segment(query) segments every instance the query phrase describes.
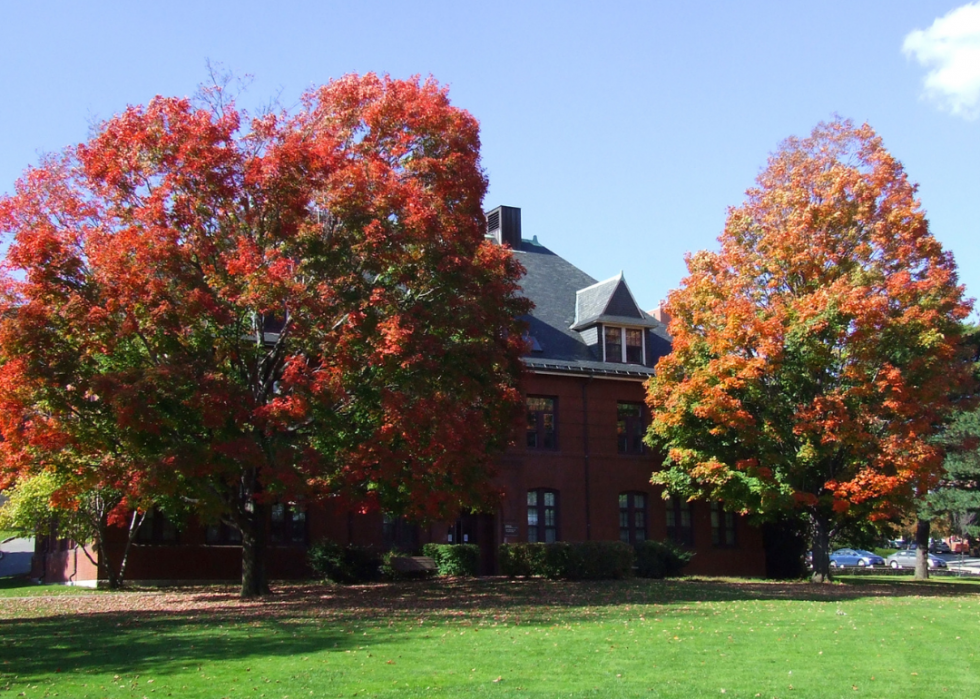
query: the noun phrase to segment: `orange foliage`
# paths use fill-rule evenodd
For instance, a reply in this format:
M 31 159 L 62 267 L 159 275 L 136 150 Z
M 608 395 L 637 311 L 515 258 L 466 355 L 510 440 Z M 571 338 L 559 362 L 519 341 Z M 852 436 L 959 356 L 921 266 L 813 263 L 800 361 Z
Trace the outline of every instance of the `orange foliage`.
M 661 360 L 647 391 L 654 420 L 648 439 L 668 450 L 666 466 L 652 478 L 683 494 L 718 498 L 745 511 L 767 514 L 800 509 L 828 516 L 883 516 L 934 484 L 941 464 L 939 450 L 927 439 L 950 412 L 950 397 L 968 381 L 966 364 L 960 360 L 961 323 L 971 308 L 958 283 L 953 259 L 932 236 L 911 182 L 869 126 L 839 120 L 819 125 L 808 139 L 789 139 L 775 153 L 740 207 L 730 209 L 718 252 L 700 252 L 687 256 L 689 275 L 668 299 L 673 353 Z

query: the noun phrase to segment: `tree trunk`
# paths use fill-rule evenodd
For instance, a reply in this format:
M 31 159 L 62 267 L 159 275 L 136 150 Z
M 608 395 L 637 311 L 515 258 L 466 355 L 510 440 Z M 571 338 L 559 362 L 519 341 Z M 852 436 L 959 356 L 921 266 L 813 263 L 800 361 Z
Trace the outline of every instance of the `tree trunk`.
M 110 556 L 107 545 L 108 523 L 108 516 L 104 508 L 100 508 L 95 524 L 95 530 L 93 540 L 93 547 L 97 558 L 98 574 L 99 580 L 104 576 L 107 581 L 109 590 L 116 590 L 121 588 L 121 580 Z
M 149 510 L 146 511 L 141 514 L 137 510 L 133 510 L 127 534 L 127 538 L 122 555 L 118 570 L 118 575 L 119 585 L 121 586 L 125 578 L 125 571 L 127 566 L 129 553 L 140 528 L 145 520 Z
M 927 580 L 929 577 L 928 553 L 930 534 L 930 520 L 917 520 L 915 537 L 916 545 L 916 557 L 915 574 L 914 576 L 916 580 Z
M 241 526 L 242 542 L 242 575 L 241 598 L 249 598 L 269 594 L 269 589 L 266 570 L 266 524 L 267 506 L 253 501 L 251 511 L 243 518 L 245 526 Z
M 811 581 L 817 583 L 826 583 L 831 581 L 829 554 L 830 523 L 827 517 L 819 513 L 815 513 L 810 516 L 813 533 L 812 559 L 813 565 L 813 571 Z
M 117 569 L 110 557 L 105 541 L 106 528 L 100 528 L 100 531 L 96 537 L 94 544 L 99 567 L 100 568 L 99 575 L 100 578 L 104 575 L 108 583 L 108 589 L 113 590 L 119 590 L 122 586 L 122 582 Z

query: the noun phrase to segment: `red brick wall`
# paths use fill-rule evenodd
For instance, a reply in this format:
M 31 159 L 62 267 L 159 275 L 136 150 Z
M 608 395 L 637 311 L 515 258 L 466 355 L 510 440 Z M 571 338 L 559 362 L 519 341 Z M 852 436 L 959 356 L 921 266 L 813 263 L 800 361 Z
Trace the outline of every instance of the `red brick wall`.
M 646 492 L 648 505 L 648 535 L 654 539 L 666 539 L 666 512 L 660 489 L 649 484 L 650 476 L 662 460 L 658 454 L 629 455 L 617 453 L 617 401 L 643 403 L 644 391 L 640 381 L 529 374 L 526 380 L 526 394 L 557 397 L 558 450 L 550 451 L 527 449 L 524 431 L 514 434 L 514 444 L 500 460 L 496 482 L 505 495 L 494 518 L 471 531 L 487 555 L 483 567 L 489 573 L 498 543 L 527 541 L 526 491 L 545 487 L 559 491 L 559 536 L 564 541 L 619 540 L 619 494 L 623 492 Z M 204 527 L 190 524 L 180 534 L 180 546 L 133 544 L 126 576 L 129 580 L 236 580 L 240 578 L 240 547 L 206 545 Z M 707 503 L 692 503 L 696 556 L 684 572 L 694 574 L 760 576 L 766 573 L 761 531 L 736 517 L 736 548 L 713 548 L 711 541 L 710 510 Z M 327 503 L 310 508 L 308 522 L 310 543 L 326 538 L 342 543 L 382 548 L 381 513 L 357 514 Z M 307 575 L 305 548 L 270 546 L 269 574 L 272 579 L 297 578 Z M 76 561 L 68 552 L 49 556 L 48 579 L 64 581 L 72 574 L 94 579 L 94 570 L 80 552 Z M 420 528 L 420 542 L 444 542 L 451 523 L 436 523 Z M 121 548 L 124 532 L 118 530 L 115 546 Z
M 618 401 L 643 403 L 645 390 L 639 381 L 542 375 L 532 375 L 526 380 L 527 395 L 552 396 L 557 398 L 558 449 L 554 451 L 527 449 L 523 432 L 515 436 L 515 444 L 502 459 L 498 482 L 506 494 L 501 508 L 500 539 L 513 542 L 527 540 L 526 492 L 531 489 L 546 488 L 559 490 L 559 537 L 565 541 L 619 540 L 619 494 L 623 492 L 642 492 L 648 495 L 648 535 L 654 539 L 666 539 L 666 513 L 661 489 L 650 484 L 650 476 L 663 460 L 659 454 L 628 455 L 618 453 L 616 425 Z M 696 555 L 684 572 L 695 574 L 761 576 L 765 574 L 765 562 L 760 529 L 750 526 L 740 517 L 736 517 L 736 548 L 713 548 L 711 541 L 710 509 L 708 503 L 692 503 Z M 518 535 L 506 536 L 506 532 L 516 530 Z

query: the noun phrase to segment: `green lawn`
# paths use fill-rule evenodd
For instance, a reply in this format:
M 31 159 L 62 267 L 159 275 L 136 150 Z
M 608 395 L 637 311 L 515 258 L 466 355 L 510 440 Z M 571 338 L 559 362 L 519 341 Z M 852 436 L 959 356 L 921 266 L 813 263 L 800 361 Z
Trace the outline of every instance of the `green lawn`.
M 703 580 L 584 583 L 491 580 L 439 581 L 354 587 L 283 586 L 268 600 L 241 603 L 230 588 L 0 598 L 0 696 L 123 697 L 654 697 L 658 696 L 793 697 L 923 697 L 980 695 L 980 670 L 975 641 L 980 622 L 980 584 L 859 579 L 829 586 Z
M 101 592 L 93 589 L 66 586 L 62 585 L 41 585 L 31 582 L 25 578 L 19 577 L 0 577 L 0 598 L 11 597 L 40 597 L 56 595 L 76 595 Z M 0 618 L 4 617 L 4 612 L 0 612 Z

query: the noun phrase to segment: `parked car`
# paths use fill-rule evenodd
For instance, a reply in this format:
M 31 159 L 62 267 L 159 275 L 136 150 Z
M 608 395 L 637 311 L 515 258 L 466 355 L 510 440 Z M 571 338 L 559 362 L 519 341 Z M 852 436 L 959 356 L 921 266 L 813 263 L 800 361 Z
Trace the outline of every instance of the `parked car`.
M 937 539 L 930 540 L 929 553 L 940 554 L 948 554 L 953 552 L 950 547 L 945 541 Z
M 887 557 L 886 564 L 890 567 L 894 569 L 914 568 L 916 564 L 916 549 L 907 549 L 896 552 Z M 930 553 L 928 554 L 928 565 L 929 569 L 938 569 L 947 567 L 946 561 Z
M 830 567 L 872 567 L 878 565 L 885 565 L 885 560 L 881 556 L 864 550 L 845 548 L 837 550 L 830 554 Z

